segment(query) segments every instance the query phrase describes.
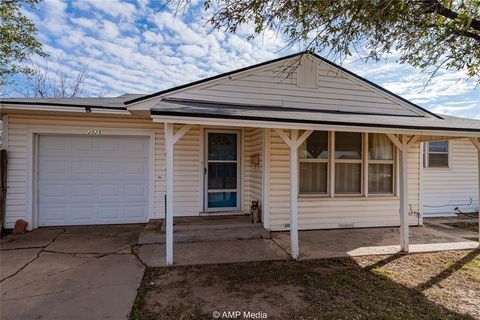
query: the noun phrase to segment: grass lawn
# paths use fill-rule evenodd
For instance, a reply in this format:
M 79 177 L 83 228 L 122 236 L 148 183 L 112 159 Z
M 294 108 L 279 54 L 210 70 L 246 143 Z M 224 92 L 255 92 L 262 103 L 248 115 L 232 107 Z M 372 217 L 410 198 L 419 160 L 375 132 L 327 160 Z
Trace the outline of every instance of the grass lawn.
M 479 223 L 477 222 L 462 222 L 460 223 L 448 223 L 449 226 L 452 226 L 457 228 L 461 228 L 470 231 L 479 233 Z
M 438 253 L 314 260 L 297 262 L 287 261 L 161 268 L 147 268 L 130 316 L 130 320 L 147 319 L 211 319 L 214 311 L 240 311 L 265 312 L 269 319 L 400 319 L 480 319 L 480 250 L 470 251 L 454 251 Z M 244 319 L 243 314 L 235 319 Z

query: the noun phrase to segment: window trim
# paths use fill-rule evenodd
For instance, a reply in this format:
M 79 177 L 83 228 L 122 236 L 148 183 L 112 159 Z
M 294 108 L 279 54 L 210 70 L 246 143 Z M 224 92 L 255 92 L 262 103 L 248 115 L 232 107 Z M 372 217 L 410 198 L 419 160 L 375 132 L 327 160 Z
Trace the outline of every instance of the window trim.
M 423 151 L 423 168 L 431 170 L 445 170 L 450 169 L 452 168 L 451 149 L 451 141 L 449 140 L 438 140 L 432 142 L 443 141 L 447 142 L 447 152 L 430 152 L 430 148 L 429 147 L 430 141 L 424 142 Z M 447 166 L 443 167 L 434 167 L 436 166 L 431 167 L 429 164 L 429 157 L 430 153 L 435 154 L 447 154 Z
M 327 163 L 327 193 L 307 192 L 300 192 L 300 180 L 299 178 L 297 187 L 299 197 L 311 198 L 315 197 L 326 198 L 324 197 L 335 198 L 351 198 L 356 199 L 372 197 L 377 198 L 398 198 L 397 193 L 398 189 L 397 185 L 398 181 L 398 153 L 397 148 L 393 145 L 393 155 L 392 160 L 369 160 L 369 146 L 368 141 L 370 132 L 362 132 L 362 155 L 361 159 L 335 159 L 336 148 L 335 147 L 336 131 L 327 131 L 328 135 L 328 159 L 318 159 L 302 158 L 298 155 L 297 162 L 298 175 L 300 178 L 300 162 L 304 162 Z M 336 193 L 335 187 L 336 173 L 335 163 L 356 163 L 361 165 L 361 180 L 360 185 L 361 189 L 361 193 Z M 369 164 L 391 164 L 393 167 L 392 192 L 386 193 L 369 193 L 368 187 L 369 181 Z
M 360 193 L 337 193 L 336 188 L 335 182 L 332 187 L 333 187 L 334 192 L 337 197 L 360 197 L 364 196 L 364 174 L 365 168 L 364 170 L 365 144 L 365 133 L 361 133 L 361 150 L 362 154 L 360 159 L 336 159 L 336 132 L 358 133 L 359 132 L 340 131 L 335 132 L 331 132 L 335 136 L 334 143 L 332 147 L 333 163 L 334 169 L 332 173 L 336 176 L 336 164 L 360 164 Z
M 330 138 L 332 133 L 331 131 L 327 131 L 328 147 L 327 145 L 328 151 L 328 158 L 302 158 L 297 154 L 297 172 L 298 180 L 297 191 L 299 196 L 311 196 L 326 197 L 330 196 L 330 179 L 331 181 L 330 168 L 331 164 L 330 162 L 331 140 Z M 327 189 L 325 193 L 317 192 L 300 192 L 300 162 L 309 163 L 327 163 L 327 179 L 326 184 Z M 308 138 L 303 142 L 306 143 L 306 142 Z
M 369 154 L 366 155 L 367 162 L 365 167 L 366 177 L 365 179 L 366 197 L 370 196 L 373 197 L 393 196 L 396 195 L 396 185 L 397 173 L 396 169 L 397 165 L 397 149 L 394 144 L 390 141 L 392 145 L 392 160 L 375 160 L 369 159 Z M 392 181 L 392 192 L 386 193 L 369 193 L 369 180 L 370 164 L 392 164 L 392 172 L 393 176 Z M 369 141 L 368 141 L 370 133 L 366 133 L 366 143 L 367 153 L 369 153 Z M 376 133 L 371 133 L 374 134 Z

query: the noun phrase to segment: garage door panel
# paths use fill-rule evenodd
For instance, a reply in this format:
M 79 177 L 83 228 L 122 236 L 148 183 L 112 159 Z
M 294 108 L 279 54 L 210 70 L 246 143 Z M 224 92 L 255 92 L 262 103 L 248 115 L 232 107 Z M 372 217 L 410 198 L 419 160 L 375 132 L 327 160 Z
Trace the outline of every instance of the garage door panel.
M 81 222 L 83 223 L 87 223 L 95 219 L 96 215 L 95 211 L 95 207 L 90 205 L 85 204 L 85 205 L 72 204 L 69 209 L 70 213 L 71 212 L 69 224 L 73 224 Z
M 96 151 L 95 149 L 94 140 L 90 137 L 82 137 L 78 136 L 80 137 L 74 137 L 70 138 L 71 144 L 71 150 L 74 151 L 79 151 L 92 153 Z
M 111 137 L 51 136 L 39 136 L 38 169 L 39 221 L 40 226 L 57 225 L 102 224 L 148 222 L 149 180 L 149 146 L 148 137 Z
M 39 214 L 40 218 L 39 225 L 63 225 L 67 224 L 66 219 L 65 212 L 68 211 L 68 207 L 64 205 L 58 206 L 39 206 Z
M 102 161 L 98 163 L 98 170 L 97 172 L 99 176 L 104 177 L 110 177 L 108 176 L 114 177 L 118 177 L 121 173 L 122 175 L 121 165 L 119 161 L 114 161 L 110 162 L 106 161 Z
M 146 166 L 144 161 L 128 161 L 125 165 L 125 175 L 128 176 L 135 176 L 139 175 L 144 176 L 147 174 L 147 166 Z
M 120 206 L 111 204 L 113 205 L 100 206 L 98 207 L 99 219 L 104 221 L 107 220 L 117 220 L 122 218 L 122 214 L 121 213 L 122 209 Z
M 74 202 L 77 201 L 94 201 L 95 199 L 96 187 L 94 184 L 90 183 L 72 183 L 71 188 L 71 197 Z
M 58 175 L 61 179 L 66 173 L 67 163 L 63 160 L 48 160 L 44 165 L 41 172 L 39 172 L 39 177 L 45 179 L 55 179 L 56 175 Z
M 147 207 L 143 204 L 139 203 L 138 205 L 129 205 L 125 206 L 125 217 L 128 218 L 138 218 L 143 216 L 147 210 Z

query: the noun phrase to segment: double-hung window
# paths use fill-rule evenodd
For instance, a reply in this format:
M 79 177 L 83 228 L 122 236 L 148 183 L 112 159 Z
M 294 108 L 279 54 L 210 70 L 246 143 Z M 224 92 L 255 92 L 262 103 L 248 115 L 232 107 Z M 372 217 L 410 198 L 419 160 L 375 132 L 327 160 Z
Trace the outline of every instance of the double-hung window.
M 362 133 L 342 132 L 335 132 L 335 194 L 346 194 L 353 195 L 362 193 L 362 155 L 363 144 Z
M 386 195 L 393 195 L 395 179 L 395 149 L 393 143 L 385 134 L 368 133 L 314 131 L 299 148 L 299 194 L 313 194 L 337 196 Z
M 427 167 L 442 168 L 449 168 L 449 141 L 432 141 L 430 142 L 426 142 L 424 146 L 424 167 L 429 168 Z
M 394 147 L 392 142 L 386 135 L 382 134 L 370 133 L 368 136 L 368 146 L 369 150 L 368 155 L 368 194 L 394 194 Z
M 329 140 L 329 133 L 325 131 L 315 131 L 310 136 L 301 146 L 299 152 L 299 178 L 300 183 L 299 188 L 300 193 L 307 194 L 328 194 L 328 176 Z

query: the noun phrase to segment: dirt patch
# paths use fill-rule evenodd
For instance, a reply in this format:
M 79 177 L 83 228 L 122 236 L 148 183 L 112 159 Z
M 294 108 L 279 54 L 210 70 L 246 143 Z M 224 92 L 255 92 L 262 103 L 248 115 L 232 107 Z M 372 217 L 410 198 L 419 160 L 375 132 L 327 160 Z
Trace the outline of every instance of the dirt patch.
M 315 260 L 298 262 L 286 261 L 163 268 L 148 268 L 146 272 L 129 319 L 212 319 L 213 311 L 226 312 L 241 311 L 242 315 L 234 318 L 244 319 L 243 312 L 263 313 L 270 319 L 469 319 L 480 318 L 480 250 L 392 256 L 373 256 L 353 258 Z

